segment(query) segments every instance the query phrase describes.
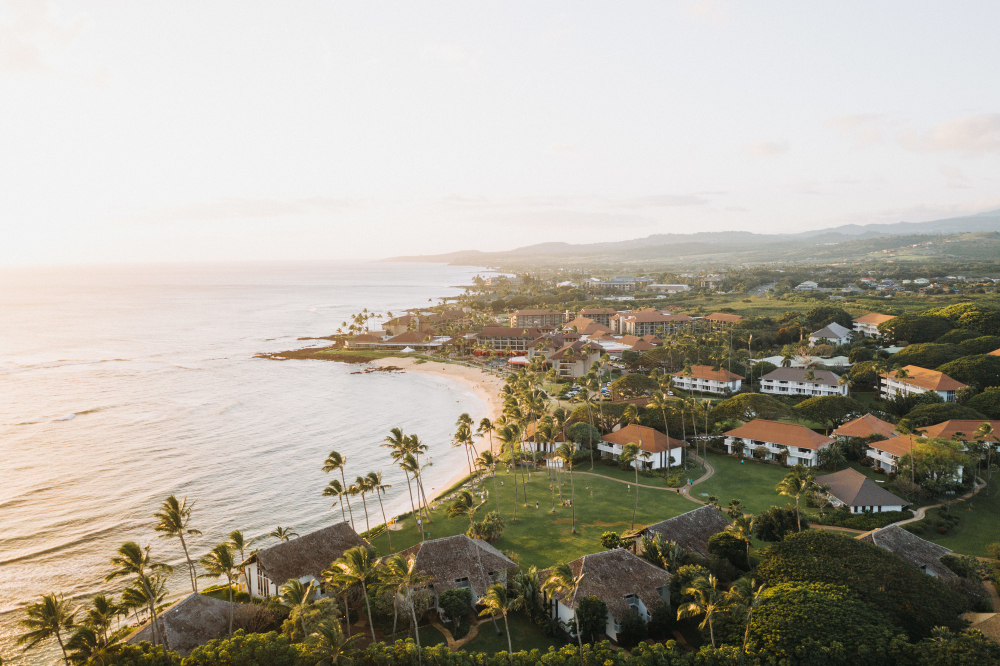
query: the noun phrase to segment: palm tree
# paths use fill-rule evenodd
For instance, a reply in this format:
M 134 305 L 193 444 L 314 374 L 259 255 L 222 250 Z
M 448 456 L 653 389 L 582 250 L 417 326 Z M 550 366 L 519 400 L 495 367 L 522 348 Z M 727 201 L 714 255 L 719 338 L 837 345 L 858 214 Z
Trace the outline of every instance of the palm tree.
M 553 567 L 550 574 L 543 584 L 543 588 L 550 597 L 559 597 L 570 600 L 576 608 L 575 598 L 585 574 L 575 575 L 572 569 L 568 563 L 561 563 Z M 578 615 L 574 610 L 574 617 L 576 632 L 581 658 L 583 664 L 583 653 L 582 634 L 580 630 Z
M 493 442 L 492 435 L 496 428 L 492 421 L 488 418 L 484 417 L 480 422 L 476 432 L 481 436 L 485 435 L 489 435 L 490 447 L 491 452 L 493 449 Z
M 571 533 L 576 534 L 575 523 L 575 489 L 573 473 L 573 466 L 574 452 L 572 447 L 568 444 L 564 442 L 555 450 L 555 455 L 563 461 L 564 465 L 568 470 L 571 483 L 571 496 L 572 524 Z
M 732 524 L 728 529 L 732 534 L 745 543 L 748 572 L 751 568 L 750 554 L 752 539 L 752 533 L 755 523 L 755 519 L 752 515 L 746 514 L 741 514 L 734 519 Z
M 66 650 L 70 651 L 69 661 L 78 664 L 104 664 L 108 656 L 107 651 L 108 646 L 106 638 L 94 627 L 85 625 L 77 627 L 65 646 Z
M 369 584 L 377 580 L 378 566 L 371 549 L 360 546 L 356 546 L 345 551 L 341 557 L 332 564 L 331 568 L 323 573 L 324 580 L 328 580 L 344 586 L 360 585 L 364 599 L 373 643 L 376 639 L 367 589 Z
M 766 587 L 765 583 L 758 585 L 755 579 L 744 577 L 734 582 L 725 598 L 730 612 L 745 613 L 745 629 L 742 652 L 746 653 L 753 613 L 759 605 L 762 598 L 762 594 Z
M 988 422 L 984 422 L 974 431 L 974 436 L 983 442 L 987 447 L 987 453 L 988 457 L 987 464 L 987 475 L 986 496 L 989 497 L 990 493 L 990 484 L 992 473 L 992 453 L 996 443 L 996 439 L 992 425 Z
M 789 471 L 776 488 L 779 494 L 795 498 L 797 525 L 797 531 L 801 531 L 800 498 L 811 493 L 814 486 L 813 473 L 801 464 L 798 464 Z
M 498 434 L 498 437 L 504 450 L 508 452 L 513 466 L 517 461 L 517 448 L 519 447 L 520 435 L 520 431 L 516 425 L 508 423 L 502 426 Z M 514 506 L 512 522 L 516 522 L 517 518 L 516 512 L 517 498 L 517 472 L 515 467 L 514 476 Z
M 411 472 L 414 476 L 415 481 L 418 491 L 418 504 L 421 499 L 424 513 L 424 519 L 428 522 L 432 522 L 429 502 L 422 481 L 422 470 L 431 463 L 420 465 L 420 455 L 428 450 L 428 447 L 422 443 L 417 435 L 411 435 L 406 438 L 406 450 L 412 456 L 415 463 L 411 468 Z
M 355 489 L 355 494 L 359 494 L 362 499 L 366 523 L 366 531 L 370 530 L 370 525 L 365 496 L 371 489 L 369 485 L 369 482 L 366 476 L 357 476 L 355 482 L 351 487 Z
M 489 471 L 493 479 L 495 500 L 498 516 L 500 512 L 499 494 L 498 491 L 496 473 L 496 465 L 497 459 L 491 451 L 487 450 L 480 454 L 476 462 L 478 467 Z
M 354 662 L 351 656 L 355 651 L 352 646 L 361 636 L 349 637 L 345 635 L 338 622 L 329 618 L 319 623 L 315 631 L 309 636 L 307 647 L 310 657 L 316 659 L 316 666 L 351 666 Z
M 384 439 L 382 446 L 391 450 L 390 454 L 393 462 L 403 470 L 407 481 L 409 495 L 411 506 L 411 514 L 414 520 L 415 526 L 418 526 L 417 513 L 417 508 L 413 496 L 412 486 L 409 473 L 403 464 L 406 454 L 407 438 L 399 427 L 395 427 L 390 430 L 390 435 Z
M 389 558 L 386 574 L 384 580 L 391 585 L 393 590 L 405 592 L 405 601 L 411 612 L 417 649 L 418 665 L 422 664 L 418 622 L 412 597 L 415 590 L 428 584 L 432 580 L 431 576 L 417 568 L 415 555 L 404 558 L 400 555 L 396 555 Z
M 137 583 L 145 594 L 148 604 L 151 622 L 151 631 L 154 644 L 159 643 L 159 630 L 157 624 L 156 604 L 158 600 L 154 590 L 159 574 L 168 574 L 173 571 L 172 567 L 164 563 L 154 562 L 150 555 L 150 545 L 143 548 L 136 543 L 131 541 L 123 544 L 118 550 L 118 554 L 111 559 L 111 563 L 114 569 L 105 577 L 105 581 L 110 581 L 120 577 L 135 576 Z
M 660 409 L 664 426 L 664 431 L 667 437 L 668 444 L 667 467 L 667 473 L 669 476 L 671 460 L 669 446 L 669 426 L 666 414 L 666 408 L 669 403 L 670 397 L 665 390 L 661 390 L 652 394 L 648 403 L 648 406 L 654 409 Z
M 495 583 L 488 588 L 485 595 L 478 602 L 484 608 L 479 612 L 480 616 L 494 615 L 498 612 L 503 615 L 508 642 L 510 660 L 513 665 L 513 655 L 512 644 L 507 617 L 510 612 L 519 609 L 525 601 L 522 597 L 510 594 L 503 583 Z
M 151 603 L 155 608 L 163 601 L 166 595 L 166 578 L 157 574 L 153 574 L 144 581 L 135 580 L 132 585 L 122 590 L 122 607 L 126 614 L 128 610 L 132 610 L 136 620 L 137 625 L 142 623 L 137 613 L 139 609 L 148 609 Z
M 324 463 L 322 470 L 327 473 L 331 472 L 340 471 L 342 478 L 342 485 L 346 490 L 348 486 L 346 480 L 345 468 L 346 466 L 346 456 L 342 456 L 338 451 L 331 451 Z M 350 511 L 352 530 L 354 527 L 353 512 L 350 504 L 349 493 L 344 496 L 348 497 L 347 502 L 349 513 Z
M 391 488 L 391 484 L 383 484 L 383 476 L 381 471 L 375 472 L 373 471 L 368 473 L 367 478 L 369 489 L 375 491 L 379 504 L 380 510 L 383 516 L 383 524 L 385 525 L 389 551 L 392 552 L 391 535 L 382 500 L 382 496 L 387 490 Z
M 339 503 L 341 505 L 343 522 L 347 522 L 347 515 L 344 508 L 344 504 L 341 500 L 346 493 L 346 491 L 340 480 L 332 479 L 322 491 L 322 496 L 327 497 L 335 497 L 337 498 L 331 506 L 331 509 Z
M 707 578 L 701 577 L 692 582 L 691 586 L 684 591 L 685 595 L 690 596 L 692 600 L 684 604 L 678 609 L 677 616 L 678 621 L 689 617 L 705 616 L 698 628 L 703 629 L 708 624 L 712 646 L 715 647 L 713 622 L 714 614 L 722 610 L 724 606 L 717 585 L 717 580 L 715 576 L 710 574 Z
M 203 534 L 198 530 L 187 527 L 188 525 L 194 502 L 188 503 L 186 497 L 180 500 L 175 495 L 171 495 L 163 501 L 159 510 L 153 515 L 159 522 L 155 525 L 155 530 L 162 533 L 163 538 L 179 538 L 189 569 L 189 573 L 193 592 L 198 593 L 197 580 L 198 576 L 195 565 L 190 556 L 184 535 L 197 536 Z
M 447 511 L 448 517 L 454 517 L 467 516 L 470 522 L 470 527 L 475 535 L 474 527 L 475 523 L 474 518 L 477 511 L 481 506 L 476 503 L 474 494 L 467 489 L 461 489 Z M 478 537 L 473 536 L 473 545 L 476 550 L 477 560 L 481 575 L 484 581 L 488 582 L 489 580 L 487 573 L 482 563 L 479 544 L 474 541 Z
M 246 551 L 249 550 L 253 542 L 253 539 L 247 539 L 241 530 L 234 530 L 229 535 L 229 544 L 233 550 L 239 552 L 239 559 L 241 563 L 240 568 L 245 578 L 247 585 L 247 592 L 250 593 L 251 589 L 249 576 L 246 570 L 246 565 L 248 557 Z
M 291 528 L 286 528 L 279 525 L 273 531 L 268 534 L 269 537 L 273 537 L 279 539 L 279 542 L 288 542 L 291 538 L 300 536 Z
M 303 632 L 303 636 L 308 636 L 305 620 L 305 610 L 312 601 L 313 585 L 313 580 L 306 584 L 297 579 L 289 579 L 280 589 L 280 597 L 282 604 L 294 610 L 298 611 L 301 627 Z
M 230 604 L 229 615 L 229 637 L 232 639 L 234 610 L 233 597 L 233 583 L 238 577 L 244 563 L 238 561 L 232 548 L 228 542 L 224 542 L 215 546 L 211 551 L 201 558 L 201 562 L 206 572 L 202 577 L 225 577 L 227 581 L 228 595 Z
M 63 654 L 64 661 L 69 664 L 69 658 L 62 634 L 76 626 L 75 612 L 64 598 L 51 593 L 41 597 L 40 601 L 28 605 L 25 609 L 26 617 L 19 621 L 19 625 L 27 631 L 17 638 L 17 645 L 25 645 L 25 650 L 31 649 L 40 643 L 55 637 Z
M 99 594 L 91 599 L 91 607 L 86 610 L 84 619 L 84 623 L 98 632 L 105 644 L 108 642 L 108 633 L 112 624 L 122 614 L 123 610 L 121 606 L 115 603 L 113 599 L 103 594 Z

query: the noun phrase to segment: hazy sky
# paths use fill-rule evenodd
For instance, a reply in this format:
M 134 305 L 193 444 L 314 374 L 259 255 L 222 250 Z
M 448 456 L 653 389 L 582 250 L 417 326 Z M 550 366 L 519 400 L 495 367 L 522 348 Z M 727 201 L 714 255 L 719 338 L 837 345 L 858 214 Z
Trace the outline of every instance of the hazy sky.
M 999 2 L 743 2 L 380 2 L 64 1 L 0 1 L 0 265 L 124 261 L 363 258 L 470 248 L 503 249 L 534 242 L 616 240 L 658 232 L 733 229 L 788 231 L 839 224 L 922 220 L 1000 207 Z

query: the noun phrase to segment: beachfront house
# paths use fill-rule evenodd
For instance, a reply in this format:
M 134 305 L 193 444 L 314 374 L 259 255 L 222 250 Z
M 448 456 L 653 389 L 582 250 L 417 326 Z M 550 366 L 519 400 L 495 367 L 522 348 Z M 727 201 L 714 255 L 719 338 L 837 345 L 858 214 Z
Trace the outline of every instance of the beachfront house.
M 851 341 L 852 334 L 851 330 L 835 322 L 834 322 L 808 336 L 810 346 L 829 343 L 837 346 L 847 344 Z
M 641 548 L 641 537 L 654 538 L 659 535 L 664 541 L 676 543 L 687 551 L 696 553 L 704 557 L 709 558 L 708 541 L 712 536 L 727 529 L 731 524 L 728 518 L 712 505 L 706 505 L 660 522 L 649 525 L 627 536 L 634 539 L 633 548 L 637 553 Z
M 721 395 L 738 392 L 741 388 L 743 377 L 737 374 L 721 368 L 716 370 L 711 365 L 692 365 L 689 371 L 684 370 L 673 373 L 673 384 L 680 389 Z
M 848 395 L 848 387 L 846 382 L 841 382 L 841 377 L 830 371 L 810 368 L 780 367 L 767 374 L 762 376 L 760 380 L 760 392 L 769 394 L 791 396 L 813 396 Z
M 535 422 L 529 422 L 525 430 L 524 441 L 524 447 L 527 451 L 550 453 L 567 441 L 562 430 L 553 427 L 553 438 L 551 442 L 547 437 L 539 434 Z M 575 444 L 571 444 L 575 449 Z
M 819 451 L 833 444 L 835 440 L 824 436 L 802 425 L 762 419 L 755 419 L 724 434 L 727 449 L 730 454 L 741 453 L 746 456 L 760 457 L 767 460 L 775 460 L 785 457 L 788 465 L 802 464 L 809 467 L 817 466 L 819 459 Z
M 908 365 L 901 368 L 880 374 L 881 396 L 885 399 L 890 399 L 898 395 L 906 396 L 924 393 L 930 391 L 936 392 L 946 402 L 956 401 L 957 391 L 963 388 L 967 388 L 967 385 L 954 379 L 943 373 L 913 365 Z
M 632 443 L 638 446 L 641 454 L 638 460 L 632 463 L 633 468 L 638 464 L 641 469 L 660 469 L 671 468 L 682 464 L 684 448 L 688 446 L 688 442 L 670 437 L 652 428 L 635 424 L 630 424 L 603 436 L 597 447 L 603 457 L 618 460 L 627 444 Z
M 651 620 L 653 610 L 658 604 L 670 604 L 670 590 L 671 574 L 639 557 L 628 550 L 619 548 L 583 556 L 569 563 L 574 576 L 582 578 L 573 596 L 557 595 L 549 599 L 552 617 L 563 623 L 571 632 L 575 632 L 575 614 L 578 600 L 594 595 L 607 606 L 607 618 L 605 632 L 612 640 L 617 640 L 622 621 L 629 610 L 635 610 L 646 623 Z M 538 578 L 546 578 L 548 572 L 541 572 Z
M 894 318 L 894 315 L 888 315 L 877 313 L 869 313 L 853 320 L 853 329 L 856 334 L 866 337 L 875 338 L 883 338 L 882 334 L 878 329 L 879 325 Z
M 869 414 L 866 414 L 846 422 L 833 431 L 832 435 L 841 441 L 853 438 L 865 439 L 876 436 L 884 439 L 896 436 L 894 425 Z
M 357 546 L 370 547 L 369 543 L 357 534 L 347 522 L 339 522 L 301 537 L 291 539 L 259 551 L 251 557 L 246 572 L 250 582 L 250 595 L 256 598 L 269 598 L 279 594 L 281 586 L 291 579 L 296 579 L 305 584 L 312 582 L 316 584 L 314 594 L 320 597 L 319 582 L 323 571 L 335 560 L 341 557 L 346 550 Z
M 158 614 L 157 627 L 160 639 L 168 650 L 185 657 L 198 647 L 214 639 L 224 639 L 228 637 L 230 611 L 238 612 L 241 608 L 246 608 L 247 604 L 233 603 L 204 594 L 194 593 L 175 603 L 165 610 L 160 610 Z M 152 623 L 148 621 L 124 640 L 129 644 L 152 643 L 154 638 L 152 630 Z
M 956 574 L 941 561 L 942 557 L 951 553 L 949 549 L 921 538 L 897 525 L 893 524 L 883 528 L 874 530 L 860 537 L 859 540 L 875 545 L 894 554 L 928 575 L 945 579 L 956 579 Z
M 482 540 L 459 535 L 423 541 L 399 553 L 405 558 L 415 556 L 415 568 L 431 577 L 430 588 L 433 593 L 436 609 L 440 594 L 451 589 L 470 589 L 475 603 L 484 596 L 489 586 L 495 583 L 507 583 L 508 574 L 517 568 L 517 564 L 491 545 Z
M 550 310 L 534 309 L 516 310 L 511 316 L 511 327 L 533 327 L 546 326 L 561 327 L 567 319 L 564 312 Z
M 881 487 L 862 473 L 852 468 L 847 468 L 837 472 L 816 477 L 815 483 L 825 488 L 825 492 L 833 506 L 846 508 L 852 513 L 900 511 L 909 503 Z

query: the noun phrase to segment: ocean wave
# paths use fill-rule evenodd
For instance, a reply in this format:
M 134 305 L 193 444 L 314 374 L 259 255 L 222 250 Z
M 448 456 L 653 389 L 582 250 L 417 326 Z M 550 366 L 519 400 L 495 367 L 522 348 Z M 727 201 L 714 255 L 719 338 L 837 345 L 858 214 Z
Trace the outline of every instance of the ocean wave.
M 96 540 L 100 537 L 107 534 L 113 533 L 122 529 L 122 523 L 116 523 L 96 530 L 92 530 L 75 538 L 68 541 L 63 541 L 49 546 L 1 560 L 0 561 L 0 567 L 26 561 L 29 561 L 40 557 L 67 550 L 73 547 L 91 542 Z

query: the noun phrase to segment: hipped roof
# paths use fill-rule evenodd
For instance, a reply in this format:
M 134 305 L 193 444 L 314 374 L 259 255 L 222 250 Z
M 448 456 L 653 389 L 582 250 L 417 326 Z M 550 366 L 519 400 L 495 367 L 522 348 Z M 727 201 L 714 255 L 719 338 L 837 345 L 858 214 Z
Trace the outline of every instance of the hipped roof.
M 938 391 L 955 391 L 968 386 L 943 373 L 913 365 L 908 365 L 901 368 L 908 375 L 904 377 L 898 377 L 899 370 L 894 370 L 879 376 L 893 379 L 900 382 L 927 389 Z
M 629 424 L 616 431 L 603 436 L 602 440 L 609 443 L 624 446 L 629 443 L 633 443 L 639 446 L 641 450 L 653 453 L 657 453 L 673 449 L 687 447 L 688 442 L 672 438 L 652 428 L 635 424 Z
M 895 426 L 870 414 L 866 414 L 862 416 L 849 421 L 843 424 L 832 433 L 835 435 L 846 437 L 853 437 L 866 438 L 875 435 L 880 435 L 884 437 L 894 437 L 896 434 L 894 430 Z
M 727 383 L 736 380 L 743 380 L 742 376 L 722 368 L 715 370 L 711 365 L 692 365 L 689 374 L 682 370 L 672 374 L 676 377 L 684 377 L 689 376 L 696 379 L 709 380 Z
M 422 542 L 405 550 L 400 553 L 405 559 L 412 555 L 416 557 L 416 568 L 432 577 L 431 586 L 436 594 L 456 588 L 460 579 L 467 578 L 477 598 L 482 597 L 492 582 L 488 577 L 489 573 L 515 568 L 517 565 L 494 547 L 484 541 L 461 534 Z M 480 567 L 480 560 L 486 574 L 485 578 Z
M 225 638 L 228 634 L 230 607 L 238 608 L 245 605 L 217 599 L 207 595 L 194 593 L 158 614 L 157 627 L 169 650 L 186 657 L 197 647 L 214 639 Z M 153 639 L 151 623 L 147 622 L 143 627 L 129 636 L 126 641 L 132 645 L 145 641 L 152 643 Z
M 625 597 L 635 594 L 649 610 L 662 600 L 658 589 L 669 586 L 672 577 L 670 573 L 644 560 L 628 550 L 620 548 L 584 556 L 568 563 L 575 577 L 584 575 L 573 597 L 556 597 L 565 606 L 575 610 L 577 600 L 593 595 L 605 603 L 609 613 L 615 621 L 620 621 L 630 608 Z
M 927 437 L 950 439 L 957 433 L 962 433 L 964 441 L 982 440 L 987 439 L 995 442 L 1000 441 L 1000 420 L 991 420 L 987 419 L 979 420 L 962 420 L 952 419 L 921 429 Z M 974 437 L 975 433 L 984 423 L 988 423 L 993 429 L 993 434 L 988 437 Z
M 739 427 L 724 433 L 724 436 L 741 438 L 816 450 L 834 442 L 831 438 L 822 435 L 802 425 L 786 423 L 764 419 L 755 419 Z
M 665 540 L 675 542 L 686 550 L 695 552 L 705 557 L 709 557 L 708 541 L 712 536 L 727 529 L 731 524 L 727 517 L 711 505 L 706 505 L 669 519 L 644 527 L 638 534 L 651 537 L 658 534 Z
M 273 582 L 280 585 L 291 579 L 298 579 L 310 574 L 316 578 L 347 550 L 357 546 L 369 547 L 368 542 L 362 538 L 345 522 L 339 522 L 301 537 L 291 539 L 260 551 L 254 556 L 262 572 Z
M 884 528 L 876 530 L 862 536 L 859 540 L 868 542 L 889 551 L 923 571 L 931 572 L 936 576 L 943 578 L 954 578 L 955 574 L 941 562 L 941 558 L 953 551 L 921 538 L 902 528 L 897 525 L 891 525 Z
M 868 313 L 853 320 L 854 322 L 864 324 L 871 324 L 878 325 L 894 318 L 896 316 L 877 313 Z
M 829 487 L 829 493 L 846 505 L 854 507 L 859 506 L 905 506 L 908 502 L 881 487 L 862 473 L 852 468 L 848 468 L 831 474 L 816 477 L 815 482 L 820 485 Z

